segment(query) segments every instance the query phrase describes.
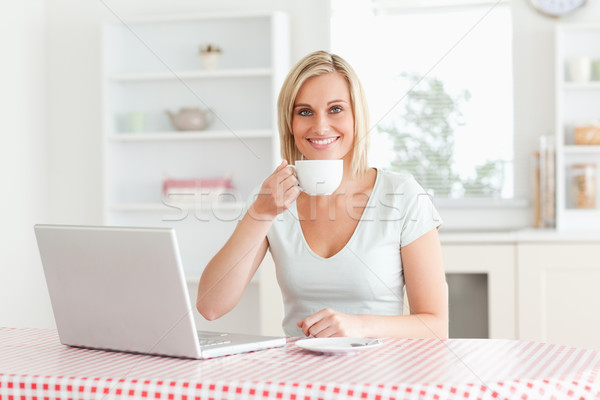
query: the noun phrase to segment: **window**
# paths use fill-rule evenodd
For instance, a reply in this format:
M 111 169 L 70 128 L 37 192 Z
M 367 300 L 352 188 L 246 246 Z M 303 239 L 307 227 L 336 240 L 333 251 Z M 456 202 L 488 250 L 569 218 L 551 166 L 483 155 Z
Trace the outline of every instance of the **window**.
M 504 1 L 436 0 L 331 0 L 331 50 L 349 61 L 356 69 L 368 95 L 371 112 L 371 163 L 376 166 L 396 170 L 408 170 L 435 198 L 513 198 L 513 131 L 512 34 L 510 6 Z

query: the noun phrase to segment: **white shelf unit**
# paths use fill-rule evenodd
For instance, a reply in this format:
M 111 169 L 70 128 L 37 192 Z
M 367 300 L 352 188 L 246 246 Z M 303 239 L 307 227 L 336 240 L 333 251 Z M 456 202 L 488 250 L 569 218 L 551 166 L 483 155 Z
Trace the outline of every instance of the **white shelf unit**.
M 147 132 L 143 134 L 138 134 L 131 132 L 126 132 L 122 134 L 112 134 L 108 136 L 108 141 L 123 142 L 143 142 L 162 141 L 166 142 L 181 141 L 221 140 L 227 140 L 243 138 L 245 139 L 262 138 L 270 139 L 274 131 L 265 129 L 266 130 L 251 130 L 229 131 L 225 130 L 197 131 L 187 131 L 184 133 L 177 131 Z
M 556 72 L 556 197 L 556 207 L 557 229 L 562 230 L 597 230 L 600 226 L 600 152 L 600 145 L 575 145 L 574 138 L 574 129 L 577 124 L 600 120 L 600 81 L 594 79 L 583 83 L 571 82 L 567 66 L 568 60 L 575 57 L 586 56 L 593 60 L 600 60 L 600 24 L 563 24 L 557 25 L 555 38 Z M 567 172 L 572 164 L 595 163 L 597 167 L 595 184 L 596 192 L 596 208 L 590 209 L 575 209 L 570 203 L 569 199 L 572 194 L 572 183 Z
M 111 75 L 107 77 L 108 80 L 118 82 L 129 82 L 148 81 L 163 80 L 167 81 L 171 80 L 190 79 L 223 78 L 258 77 L 269 77 L 273 71 L 268 68 L 247 68 L 245 69 L 213 70 L 206 70 L 172 71 L 160 73 L 128 73 Z
M 175 227 L 187 277 L 198 277 L 206 264 L 224 243 L 234 229 L 252 189 L 261 183 L 279 162 L 279 141 L 276 122 L 276 100 L 282 82 L 289 67 L 289 23 L 286 14 L 278 12 L 188 15 L 134 18 L 104 25 L 103 34 L 104 221 L 107 225 Z M 165 201 L 161 195 L 164 178 L 187 179 L 221 178 L 231 176 L 236 195 L 230 202 L 211 204 L 178 204 Z M 183 107 L 210 109 L 216 117 L 214 122 L 206 130 L 191 132 L 175 131 L 166 111 L 176 112 Z M 198 48 L 209 43 L 223 49 L 218 69 L 203 69 Z M 144 126 L 141 132 L 133 132 L 126 117 L 133 112 L 144 114 Z

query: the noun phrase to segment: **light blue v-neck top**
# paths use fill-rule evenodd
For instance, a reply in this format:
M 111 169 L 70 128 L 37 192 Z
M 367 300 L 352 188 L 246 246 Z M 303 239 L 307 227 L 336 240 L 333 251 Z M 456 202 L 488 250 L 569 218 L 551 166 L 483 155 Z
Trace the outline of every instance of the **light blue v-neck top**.
M 296 203 L 277 217 L 267 235 L 270 250 L 275 263 L 277 279 L 283 295 L 284 311 L 283 330 L 287 336 L 304 336 L 296 323 L 324 308 L 329 308 L 349 314 L 401 315 L 403 311 L 404 283 L 401 258 L 401 248 L 440 225 L 442 221 L 430 198 L 411 175 L 395 173 L 378 170 L 374 187 L 356 229 L 346 245 L 332 257 L 324 258 L 314 253 L 305 240 L 299 221 Z

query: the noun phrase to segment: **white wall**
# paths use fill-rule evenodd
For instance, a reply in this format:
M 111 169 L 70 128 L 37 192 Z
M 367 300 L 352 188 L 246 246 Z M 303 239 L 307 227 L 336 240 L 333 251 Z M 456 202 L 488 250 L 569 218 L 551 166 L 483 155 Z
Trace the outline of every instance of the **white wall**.
M 94 2 L 71 0 L 7 0 L 0 4 L 0 46 L 3 50 L 0 79 L 0 109 L 3 117 L 0 151 L 3 222 L 0 227 L 0 326 L 46 326 L 51 324 L 51 315 L 31 226 L 37 222 L 82 223 L 100 223 L 102 219 L 101 199 L 102 187 L 101 143 L 100 27 L 103 21 L 143 14 L 231 11 L 282 10 L 291 14 L 292 62 L 313 49 L 328 48 L 328 2 L 323 0 L 261 0 L 249 2 L 238 0 L 121 0 L 105 0 Z M 553 133 L 554 115 L 554 74 L 553 29 L 556 21 L 539 15 L 523 0 L 513 0 L 515 43 L 515 133 L 517 174 L 529 174 L 529 156 L 536 147 L 539 135 Z M 585 9 L 563 20 L 600 21 L 600 2 L 589 1 Z M 462 210 L 445 213 L 447 226 L 468 217 Z M 517 213 L 510 223 L 515 225 L 528 223 L 530 212 L 525 209 Z M 529 195 L 528 183 L 525 179 L 516 192 Z
M 45 14 L 45 0 L 32 0 L 25 2 L 17 1 L 3 2 L 0 8 L 0 48 L 2 52 L 2 61 L 0 65 L 0 113 L 1 117 L 0 140 L 0 199 L 2 218 L 0 225 L 0 326 L 34 326 L 51 324 L 52 318 L 38 255 L 34 240 L 33 225 L 47 216 L 48 192 L 46 121 L 46 48 L 44 40 Z
M 47 0 L 48 41 L 49 102 L 49 128 L 52 139 L 50 146 L 50 165 L 52 189 L 51 204 L 51 220 L 63 223 L 98 223 L 102 222 L 101 185 L 101 90 L 101 46 L 100 29 L 103 22 L 141 15 L 178 14 L 227 11 L 232 12 L 281 10 L 290 14 L 291 24 L 292 58 L 296 60 L 310 51 L 327 47 L 329 42 L 327 2 L 321 0 L 299 1 L 283 1 L 267 0 L 247 2 L 236 0 L 207 0 L 202 2 L 185 0 L 117 1 L 84 2 L 73 0 Z
M 292 59 L 296 60 L 310 51 L 328 47 L 328 3 L 322 0 L 288 1 L 265 0 L 249 2 L 234 0 L 189 1 L 185 0 L 135 0 L 121 1 L 33 0 L 25 2 L 8 0 L 0 3 L 0 46 L 3 50 L 3 61 L 0 65 L 0 111 L 3 118 L 0 148 L 2 208 L 5 217 L 0 227 L 0 326 L 53 326 L 53 319 L 32 227 L 34 223 L 98 224 L 102 222 L 101 81 L 100 27 L 104 21 L 139 15 L 173 14 L 229 11 L 258 11 L 281 10 L 290 14 L 292 34 Z

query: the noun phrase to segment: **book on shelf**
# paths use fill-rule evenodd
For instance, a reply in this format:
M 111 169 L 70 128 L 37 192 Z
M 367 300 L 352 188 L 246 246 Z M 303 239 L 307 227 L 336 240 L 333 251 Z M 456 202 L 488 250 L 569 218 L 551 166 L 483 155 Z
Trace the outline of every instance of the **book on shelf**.
M 239 196 L 234 186 L 230 177 L 224 177 L 222 178 L 208 178 L 180 179 L 168 178 L 163 181 L 163 192 L 162 190 L 163 201 L 172 204 L 211 204 L 234 203 L 239 201 Z

